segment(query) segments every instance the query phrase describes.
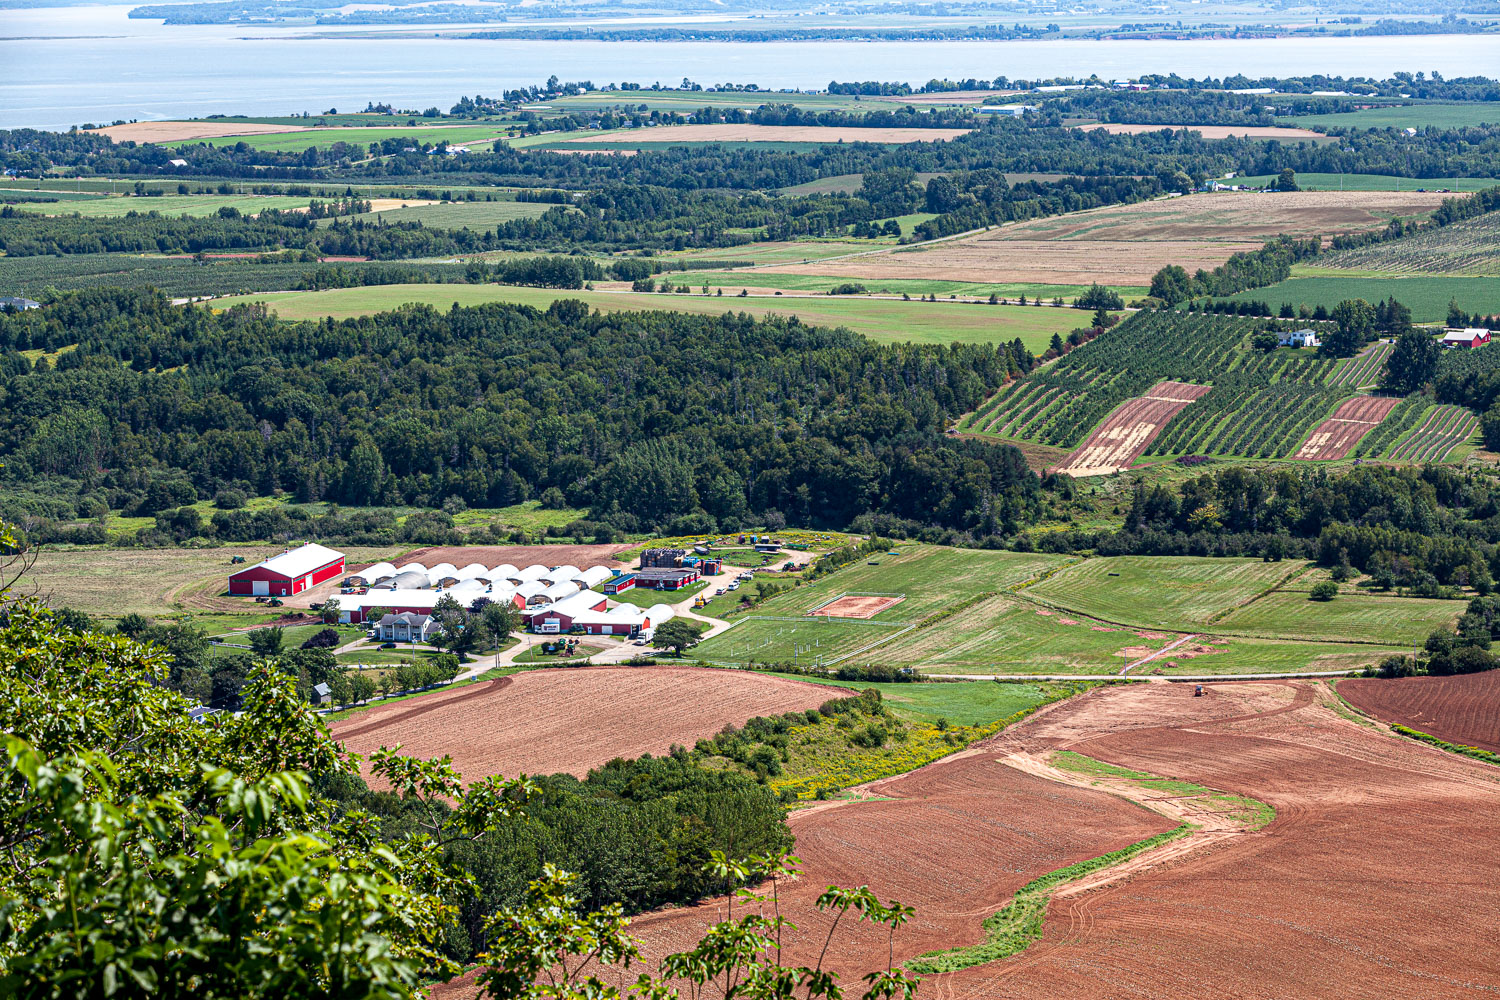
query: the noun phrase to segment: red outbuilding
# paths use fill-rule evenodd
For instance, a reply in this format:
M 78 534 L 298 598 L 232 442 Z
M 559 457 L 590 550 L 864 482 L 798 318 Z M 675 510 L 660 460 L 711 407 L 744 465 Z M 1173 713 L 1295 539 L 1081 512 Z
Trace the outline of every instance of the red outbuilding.
M 229 591 L 230 595 L 275 596 L 282 597 L 295 595 L 344 572 L 345 558 L 343 554 L 319 545 L 310 543 L 229 575 Z

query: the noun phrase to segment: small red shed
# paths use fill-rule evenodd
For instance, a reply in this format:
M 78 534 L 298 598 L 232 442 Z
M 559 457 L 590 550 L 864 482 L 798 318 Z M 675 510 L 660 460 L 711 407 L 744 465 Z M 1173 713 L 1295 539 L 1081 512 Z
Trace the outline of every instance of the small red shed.
M 229 576 L 229 591 L 230 595 L 268 596 L 291 597 L 344 572 L 345 558 L 343 554 L 320 545 L 309 543 L 266 560 L 254 566 L 235 572 Z

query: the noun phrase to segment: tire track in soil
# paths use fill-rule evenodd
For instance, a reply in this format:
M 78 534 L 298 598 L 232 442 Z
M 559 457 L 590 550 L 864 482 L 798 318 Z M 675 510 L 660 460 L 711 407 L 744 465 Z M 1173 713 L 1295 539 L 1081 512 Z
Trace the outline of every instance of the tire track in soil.
M 432 712 L 497 692 L 513 683 L 513 677 L 504 677 L 493 681 L 469 685 L 465 691 L 452 697 L 432 696 L 425 697 L 421 696 L 413 700 L 420 703 L 407 709 L 380 716 L 348 729 L 340 729 L 332 735 L 342 741 L 373 731 L 406 722 Z M 377 709 L 381 706 L 372 706 Z

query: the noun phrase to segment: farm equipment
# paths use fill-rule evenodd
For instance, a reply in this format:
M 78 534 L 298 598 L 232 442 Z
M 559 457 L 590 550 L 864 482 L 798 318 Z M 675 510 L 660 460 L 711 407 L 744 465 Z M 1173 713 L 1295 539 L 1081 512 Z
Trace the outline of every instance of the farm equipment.
M 1201 684 L 1196 686 L 1194 692 L 1194 697 L 1199 697 L 1203 696 L 1204 692 L 1204 688 Z
M 695 609 L 705 607 L 709 601 L 703 595 L 699 595 L 694 600 L 693 606 Z

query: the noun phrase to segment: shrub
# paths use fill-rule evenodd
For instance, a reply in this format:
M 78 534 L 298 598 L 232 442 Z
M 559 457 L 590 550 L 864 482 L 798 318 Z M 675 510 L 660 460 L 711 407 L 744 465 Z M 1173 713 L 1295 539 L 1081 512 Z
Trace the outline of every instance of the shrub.
M 1320 601 L 1328 601 L 1333 599 L 1338 593 L 1338 585 L 1330 581 L 1321 581 L 1313 586 L 1310 593 L 1310 599 Z
M 330 628 L 326 628 L 315 633 L 301 644 L 302 649 L 330 648 L 337 646 L 339 642 L 339 636 L 337 630 Z

